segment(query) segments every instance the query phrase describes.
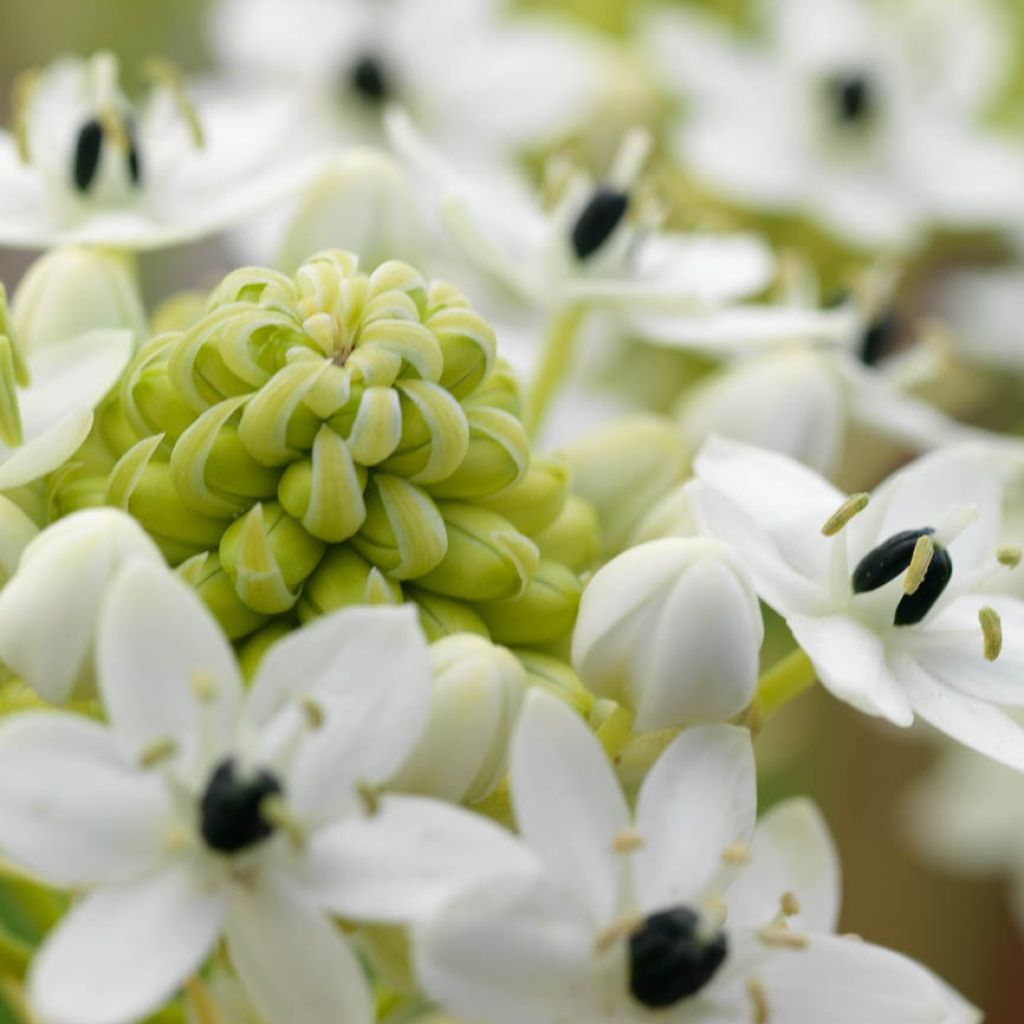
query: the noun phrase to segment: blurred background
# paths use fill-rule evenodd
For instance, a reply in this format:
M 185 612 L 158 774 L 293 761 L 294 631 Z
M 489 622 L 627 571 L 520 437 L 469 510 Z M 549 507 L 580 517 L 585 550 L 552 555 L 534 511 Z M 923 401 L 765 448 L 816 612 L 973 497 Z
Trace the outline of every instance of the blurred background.
M 999 881 L 975 882 L 936 873 L 909 852 L 900 823 L 902 802 L 908 782 L 920 776 L 936 756 L 934 745 L 896 736 L 819 691 L 806 694 L 767 728 L 760 739 L 764 804 L 789 794 L 806 793 L 818 800 L 836 835 L 845 875 L 844 929 L 903 952 L 930 966 L 986 1011 L 989 1024 L 1018 1024 L 1024 1017 L 1024 942 L 1010 915 L 1004 887 Z M 170 57 L 189 73 L 209 68 L 211 59 L 203 40 L 204 0 L 0 0 L 0 109 L 9 114 L 6 97 L 12 78 L 24 68 L 43 64 L 65 50 L 84 53 L 107 47 L 120 55 L 129 87 L 138 59 L 155 53 Z M 143 258 L 142 269 L 146 290 L 153 299 L 177 286 L 210 284 L 228 266 L 226 250 L 215 241 Z M 531 0 L 530 7 L 560 7 L 608 34 L 621 33 L 641 0 Z M 30 253 L 0 250 L 0 276 L 10 293 L 30 259 Z M 731 18 L 743 16 L 741 0 L 704 4 Z

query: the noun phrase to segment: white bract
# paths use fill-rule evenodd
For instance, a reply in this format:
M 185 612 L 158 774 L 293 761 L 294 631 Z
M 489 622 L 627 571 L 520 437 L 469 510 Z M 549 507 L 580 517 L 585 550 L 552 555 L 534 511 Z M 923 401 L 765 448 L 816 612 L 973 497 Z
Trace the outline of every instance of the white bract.
M 392 101 L 408 108 L 424 131 L 446 148 L 478 161 L 508 156 L 526 146 L 547 144 L 576 129 L 593 110 L 606 55 L 596 40 L 568 22 L 534 14 L 510 13 L 502 0 L 446 0 L 442 3 L 401 0 L 378 3 L 362 0 L 220 0 L 213 8 L 210 24 L 211 42 L 227 68 L 257 83 L 274 81 L 301 94 L 306 118 L 317 117 L 327 131 L 348 141 L 380 141 L 382 112 Z
M 813 472 L 782 455 L 712 437 L 696 461 L 696 502 L 704 530 L 736 546 L 761 598 L 782 615 L 828 690 L 858 709 L 906 728 L 916 714 L 943 732 L 993 758 L 1024 771 L 1024 731 L 996 704 L 1024 705 L 1024 601 L 985 592 L 993 578 L 1012 570 L 1021 557 L 1019 551 L 998 549 L 1003 479 L 1008 462 L 990 449 L 975 445 L 955 446 L 927 455 L 888 479 L 873 494 L 848 497 Z
M 0 134 L 0 244 L 42 248 L 67 243 L 113 246 L 124 249 L 150 249 L 191 240 L 227 227 L 301 187 L 311 171 L 305 161 L 295 161 L 282 141 L 292 110 L 290 101 L 263 88 L 236 95 L 210 92 L 193 108 L 174 72 L 160 66 L 157 84 L 143 105 L 132 105 L 120 90 L 117 60 L 107 52 L 86 59 L 64 58 L 22 79 L 15 98 L 14 131 Z
M 758 600 L 743 568 L 727 544 L 704 538 L 665 538 L 631 548 L 598 570 L 583 593 L 572 643 L 572 662 L 583 683 L 598 696 L 614 699 L 634 713 L 636 730 L 651 731 L 676 727 L 689 722 L 721 722 L 741 712 L 752 700 L 758 676 L 758 654 L 764 634 Z
M 391 780 L 393 789 L 424 794 L 455 802 L 477 802 L 491 793 L 505 775 L 509 742 L 526 688 L 526 677 L 521 665 L 511 652 L 475 634 L 452 634 L 430 645 L 430 658 L 434 675 L 429 723 L 409 758 Z
M 115 509 L 102 508 L 79 511 L 49 526 L 25 547 L 15 574 L 0 593 L 0 660 L 50 703 L 63 703 L 70 699 L 89 695 L 93 689 L 93 649 L 100 601 L 124 567 L 138 559 L 163 567 L 164 561 L 155 544 L 131 517 Z
M 664 1021 L 682 1024 L 820 1024 L 824 1020 L 900 1024 L 978 1021 L 981 1017 L 925 970 L 901 956 L 863 942 L 833 936 L 839 909 L 839 878 L 835 853 L 820 815 L 804 800 L 791 801 L 774 809 L 755 827 L 757 785 L 747 731 L 724 725 L 689 728 L 666 749 L 647 776 L 632 814 L 600 745 L 579 718 L 553 697 L 536 691 L 528 696 L 511 755 L 511 789 L 523 846 L 533 866 L 469 886 L 437 907 L 414 931 L 418 971 L 426 992 L 458 1018 L 504 1024 L 622 1024 Z
M 336 1020 L 368 1024 L 374 1019 L 371 991 L 358 960 L 327 914 L 403 921 L 431 908 L 453 882 L 502 864 L 499 829 L 414 797 L 379 797 L 376 790 L 405 759 L 427 720 L 431 673 L 425 644 L 411 607 L 345 610 L 289 635 L 268 651 L 251 688 L 244 692 L 233 651 L 203 604 L 173 573 L 137 562 L 124 570 L 102 601 L 97 642 L 97 678 L 109 726 L 67 713 L 22 713 L 0 726 L 0 848 L 8 859 L 49 884 L 86 891 L 42 945 L 32 965 L 27 990 L 39 1016 L 52 1024 L 123 1024 L 140 1019 L 162 1004 L 203 964 L 221 935 L 241 982 L 263 1019 L 305 1024 Z
M 1008 41 L 1014 37 L 994 4 L 969 0 L 915 0 L 892 4 L 839 0 L 773 0 L 765 4 L 766 24 L 762 40 L 738 40 L 712 20 L 674 7 L 652 15 L 642 35 L 644 54 L 657 65 L 666 82 L 686 100 L 688 114 L 677 132 L 679 159 L 718 191 L 758 210 L 803 211 L 846 240 L 863 247 L 907 246 L 933 226 L 1003 229 L 1007 219 L 1024 211 L 1024 154 L 1019 146 L 992 134 L 982 126 L 983 116 L 1008 68 Z

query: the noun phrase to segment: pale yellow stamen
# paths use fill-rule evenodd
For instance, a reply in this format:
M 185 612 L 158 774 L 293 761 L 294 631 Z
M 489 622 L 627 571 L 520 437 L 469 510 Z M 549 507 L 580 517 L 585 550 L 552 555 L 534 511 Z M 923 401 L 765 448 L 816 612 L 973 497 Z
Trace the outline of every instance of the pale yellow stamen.
M 227 1024 L 225 1018 L 202 979 L 196 975 L 187 980 L 184 987 L 187 1002 L 197 1024 Z
M 595 952 L 602 953 L 608 951 L 618 942 L 631 934 L 642 924 L 643 919 L 637 915 L 626 915 L 614 921 L 597 936 L 594 945 Z
M 757 930 L 757 937 L 764 945 L 799 950 L 807 947 L 808 941 L 806 937 L 792 930 L 786 925 L 772 924 Z
M 715 921 L 718 928 L 723 927 L 728 918 L 728 908 L 722 897 L 717 893 L 710 893 L 702 902 L 702 908 L 706 917 Z
M 380 808 L 380 792 L 377 788 L 366 782 L 359 782 L 356 787 L 356 792 L 362 805 L 365 814 L 372 817 L 378 813 Z
M 614 852 L 622 854 L 632 852 L 645 846 L 645 837 L 636 829 L 627 827 L 618 833 L 613 840 L 613 848 Z
M 930 535 L 924 534 L 917 538 L 912 555 L 910 564 L 904 577 L 903 588 L 905 594 L 912 595 L 918 590 L 925 578 L 935 553 L 935 545 Z
M 113 106 L 106 106 L 98 112 L 98 119 L 102 127 L 104 135 L 108 142 L 121 152 L 126 154 L 129 150 L 131 143 L 123 114 Z
M 139 767 L 146 769 L 154 767 L 172 757 L 177 753 L 179 748 L 177 742 L 169 737 L 153 741 L 141 751 L 138 758 Z
M 742 866 L 749 862 L 750 854 L 749 848 L 744 843 L 736 842 L 727 847 L 722 854 L 722 861 L 726 864 L 732 866 Z
M 867 493 L 857 493 L 849 496 L 831 516 L 826 520 L 821 529 L 821 533 L 827 537 L 835 536 L 857 515 L 867 507 L 870 497 Z
M 312 730 L 317 730 L 322 727 L 325 719 L 325 713 L 322 706 L 311 697 L 307 696 L 300 699 L 300 706 L 308 726 Z
M 218 689 L 217 680 L 208 672 L 200 670 L 192 674 L 190 683 L 195 699 L 201 703 L 210 703 L 216 698 Z
M 767 994 L 764 986 L 759 980 L 751 978 L 747 983 L 747 992 L 751 1002 L 753 1011 L 752 1024 L 767 1024 L 769 1017 Z
M 284 799 L 280 794 L 271 794 L 264 798 L 260 805 L 260 814 L 267 822 L 285 834 L 296 849 L 303 849 L 307 841 L 306 831 Z
M 1021 561 L 1022 557 L 1022 552 L 1020 548 L 1009 546 L 998 549 L 996 556 L 998 562 L 1008 568 L 1016 568 Z
M 782 914 L 786 917 L 794 916 L 800 913 L 801 909 L 801 905 L 799 899 L 795 893 L 788 891 L 781 896 L 780 907 Z
M 1002 633 L 1001 620 L 997 610 L 987 606 L 979 610 L 978 617 L 983 636 L 984 646 L 984 657 L 989 661 L 995 661 L 1000 655 L 1002 648 Z
M 11 100 L 13 133 L 19 157 L 23 163 L 29 163 L 31 159 L 29 132 L 30 112 L 34 96 L 41 79 L 41 74 L 38 69 L 30 69 L 19 74 L 14 81 Z
M 152 81 L 167 88 L 178 111 L 189 131 L 193 144 L 197 148 L 203 148 L 206 142 L 204 130 L 196 109 L 189 94 L 183 72 L 172 62 L 162 57 L 152 57 L 143 62 L 143 72 Z

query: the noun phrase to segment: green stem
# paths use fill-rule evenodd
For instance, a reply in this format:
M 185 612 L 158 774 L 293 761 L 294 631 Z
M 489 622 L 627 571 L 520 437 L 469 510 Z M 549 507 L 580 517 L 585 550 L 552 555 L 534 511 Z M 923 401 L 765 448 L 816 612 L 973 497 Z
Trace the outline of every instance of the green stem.
M 524 402 L 523 422 L 529 438 L 535 440 L 546 414 L 569 374 L 575 353 L 575 343 L 584 318 L 585 309 L 582 305 L 574 304 L 557 314 L 549 325 L 537 370 Z
M 23 979 L 27 970 L 33 951 L 30 945 L 12 934 L 0 926 L 0 973 L 19 980 Z
M 790 701 L 811 687 L 817 680 L 817 673 L 812 663 L 802 649 L 798 648 L 775 664 L 760 677 L 752 707 L 754 721 L 761 722 Z

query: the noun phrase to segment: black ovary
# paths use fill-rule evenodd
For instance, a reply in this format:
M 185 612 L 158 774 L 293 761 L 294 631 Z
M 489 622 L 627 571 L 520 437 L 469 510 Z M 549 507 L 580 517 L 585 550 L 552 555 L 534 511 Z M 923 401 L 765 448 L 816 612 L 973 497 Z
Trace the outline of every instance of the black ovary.
M 349 79 L 351 87 L 355 90 L 362 99 L 371 104 L 378 105 L 388 98 L 391 92 L 387 76 L 380 60 L 370 54 L 365 54 L 358 59 L 351 69 Z
M 73 177 L 75 185 L 80 192 L 85 193 L 91 188 L 98 170 L 102 153 L 104 134 L 102 126 L 97 119 L 91 119 L 82 126 L 78 133 L 74 150 L 73 167 Z
M 852 575 L 852 586 L 855 593 L 863 593 L 875 590 L 896 578 L 909 567 L 917 540 L 922 536 L 934 533 L 932 527 L 923 529 L 903 531 L 892 536 L 865 555 L 857 565 Z
M 244 775 L 240 773 L 234 759 L 228 758 L 219 764 L 211 775 L 200 804 L 200 832 L 208 847 L 223 853 L 236 853 L 269 837 L 275 828 L 263 815 L 262 806 L 265 798 L 282 793 L 282 786 L 275 776 L 263 769 Z
M 863 74 L 836 75 L 829 81 L 828 86 L 836 119 L 845 125 L 857 125 L 866 122 L 871 116 L 875 107 L 874 87 L 869 79 Z
M 650 915 L 629 938 L 630 992 L 639 1003 L 653 1009 L 669 1007 L 701 990 L 712 978 L 726 959 L 728 944 L 724 931 L 708 936 L 702 932 L 700 915 L 688 907 L 681 906 Z
M 897 606 L 894 618 L 894 626 L 908 626 L 920 623 L 934 605 L 950 581 L 953 569 L 951 559 L 947 551 L 937 546 L 926 574 L 918 589 L 912 594 L 904 594 Z
M 629 204 L 629 194 L 604 187 L 597 189 L 578 217 L 572 230 L 571 241 L 577 258 L 582 261 L 591 256 L 601 248 L 618 226 L 627 211 Z
M 860 357 L 862 362 L 869 366 L 875 366 L 880 362 L 881 358 L 893 350 L 900 328 L 899 320 L 894 313 L 888 312 L 880 315 L 871 322 L 861 338 Z
M 130 119 L 125 122 L 125 129 L 128 140 L 127 164 L 130 178 L 133 185 L 138 186 L 142 183 L 143 167 L 137 136 L 136 127 L 134 121 Z

